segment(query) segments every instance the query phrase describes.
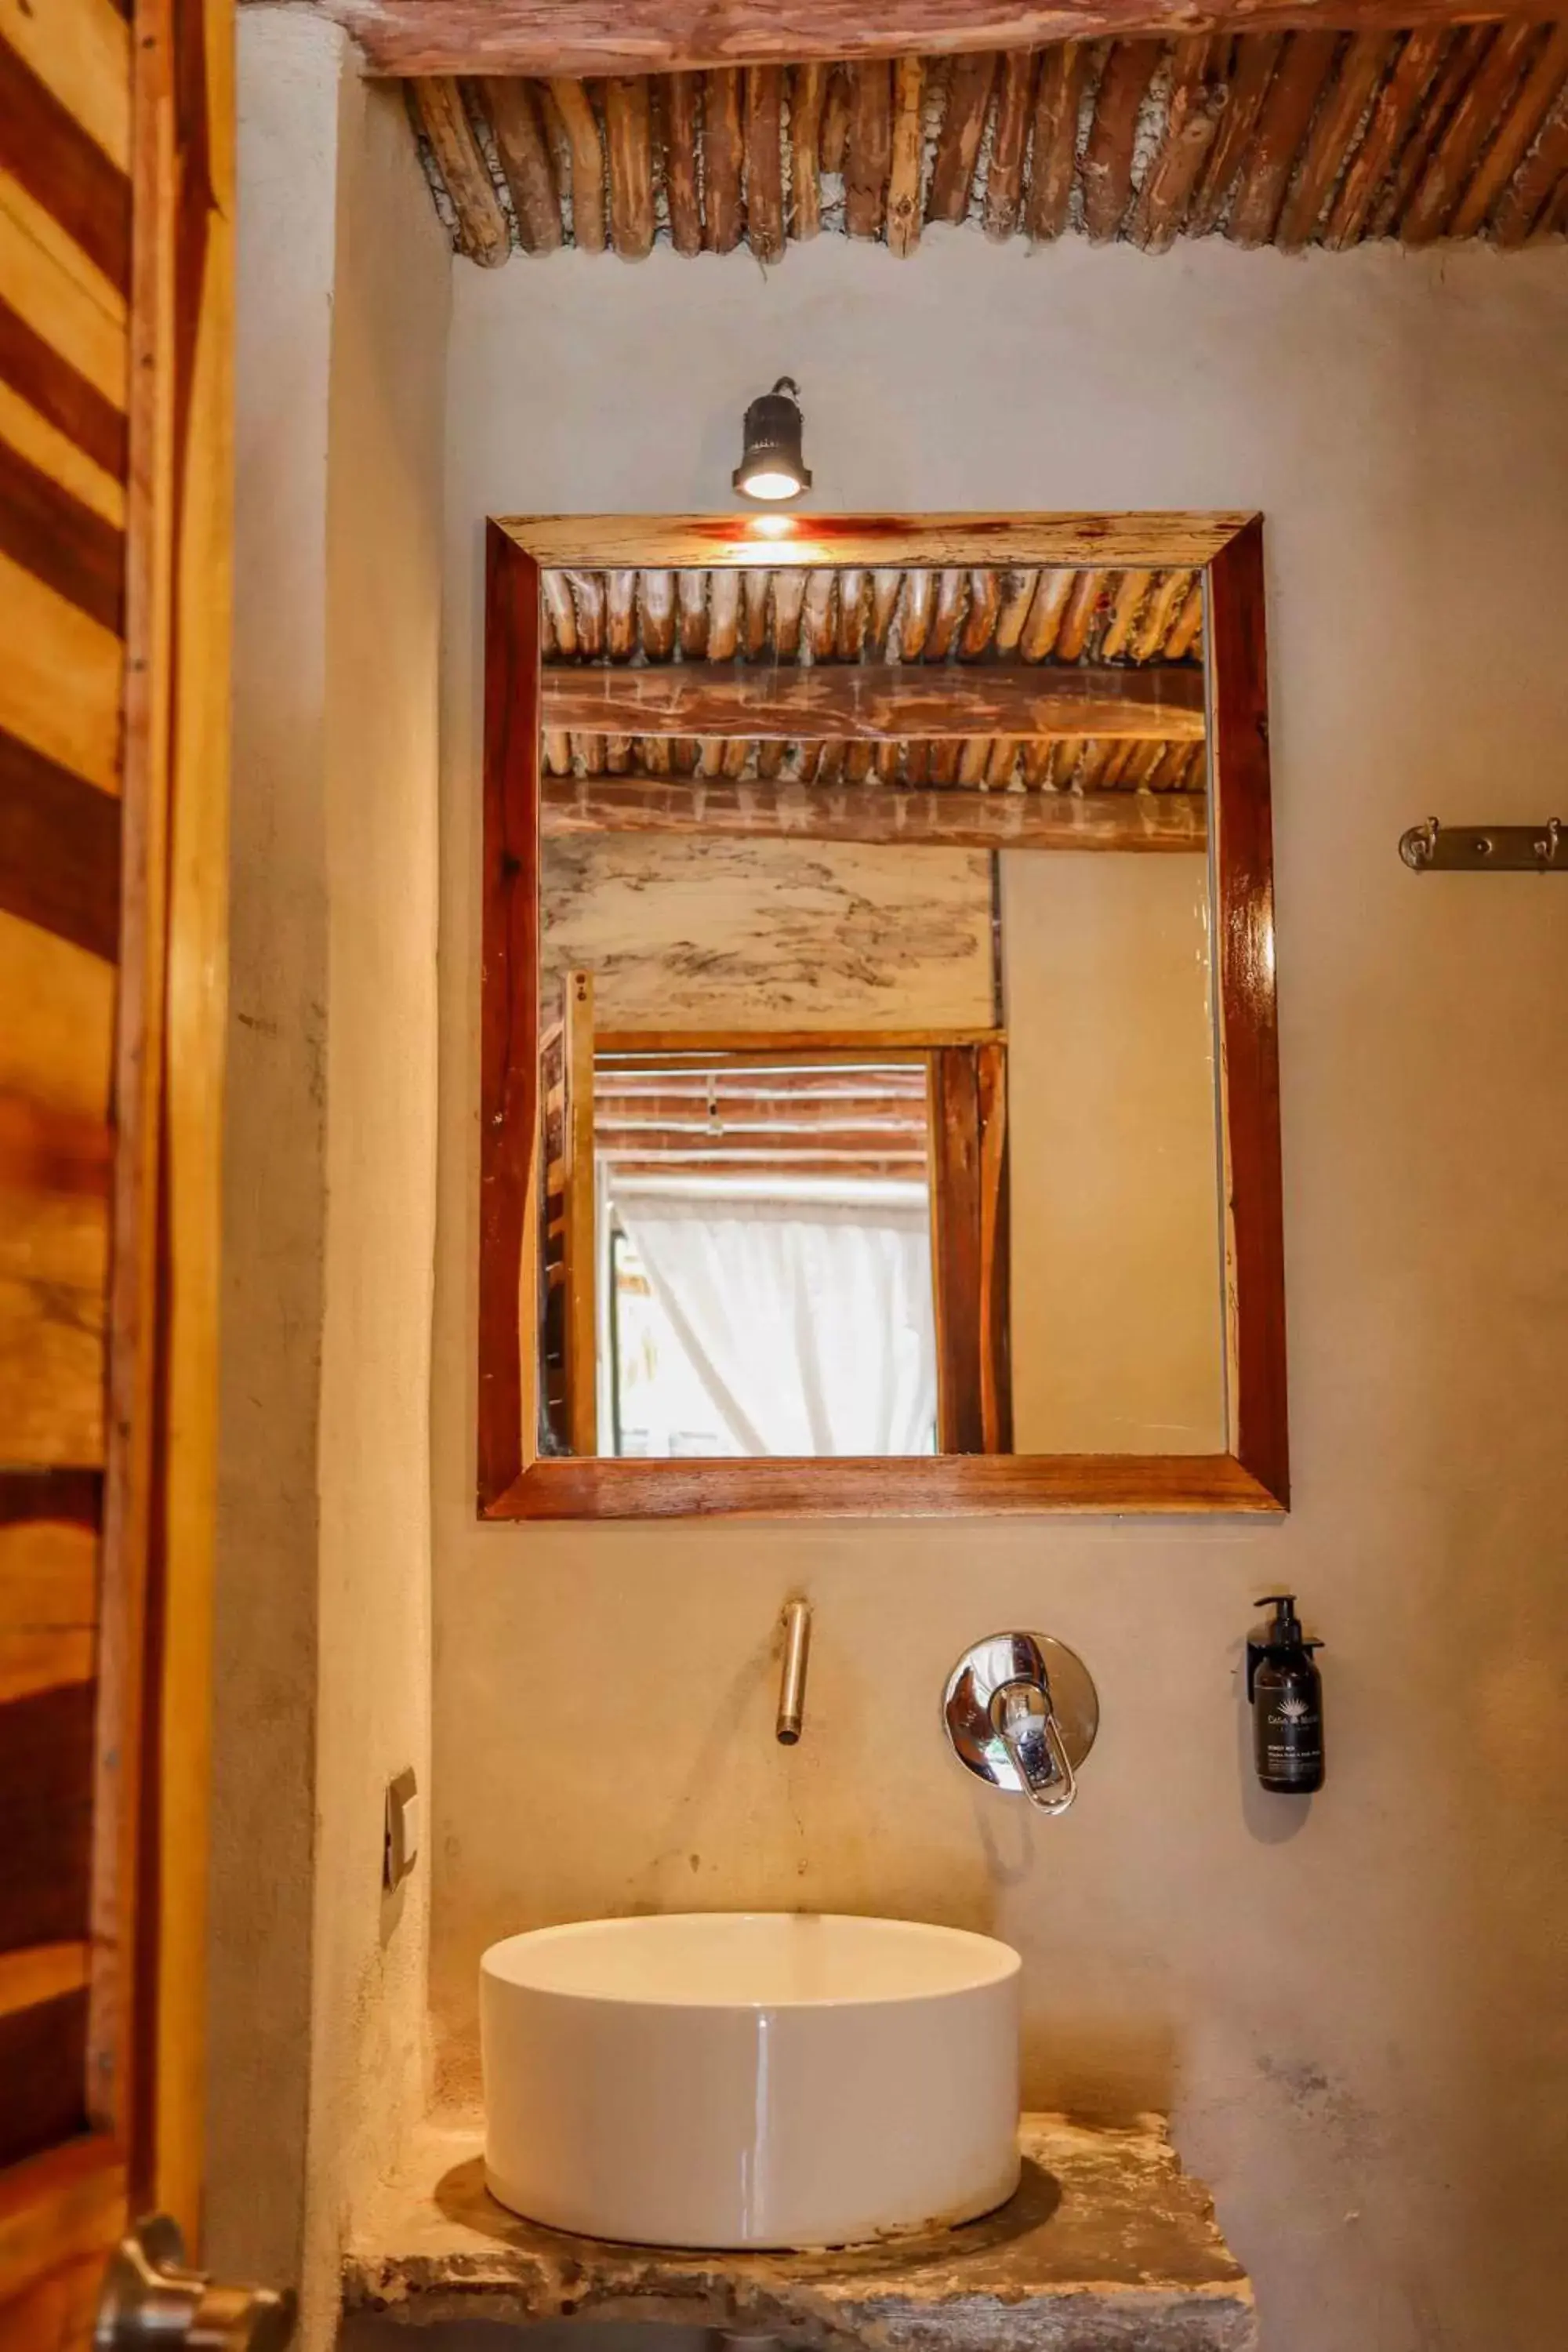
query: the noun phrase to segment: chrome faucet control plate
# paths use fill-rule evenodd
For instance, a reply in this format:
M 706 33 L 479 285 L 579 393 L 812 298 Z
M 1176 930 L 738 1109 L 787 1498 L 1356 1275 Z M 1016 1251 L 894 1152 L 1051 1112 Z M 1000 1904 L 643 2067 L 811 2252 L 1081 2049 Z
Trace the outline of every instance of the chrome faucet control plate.
M 1092 1748 L 1099 1726 L 1099 1699 L 1091 1677 L 1075 1653 L 1049 1635 L 1002 1632 L 973 1645 L 959 1659 L 944 1688 L 943 1720 L 949 1742 L 965 1769 L 1001 1790 L 1026 1795 L 1038 1811 L 1053 1814 L 1067 1811 L 1077 1795 L 1077 1771 Z

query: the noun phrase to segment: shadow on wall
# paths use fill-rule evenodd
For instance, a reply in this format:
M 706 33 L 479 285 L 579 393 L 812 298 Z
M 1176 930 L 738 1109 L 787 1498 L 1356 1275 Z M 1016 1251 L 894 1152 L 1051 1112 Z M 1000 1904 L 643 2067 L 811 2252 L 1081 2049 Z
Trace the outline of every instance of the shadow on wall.
M 1026 2016 L 1023 2053 L 1024 2081 L 1030 2088 L 1026 2103 L 1089 2124 L 1123 2127 L 1148 2112 L 1171 2113 L 1175 2108 L 1182 2059 L 1173 2020 L 1152 2002 L 1142 2009 L 1123 2000 L 1114 2008 L 1081 2010 L 1052 1997 L 1045 2012 Z M 1247 1696 L 1244 1656 L 1238 1642 L 1232 1668 L 1237 1738 L 1236 1759 L 1241 1811 L 1248 1835 L 1265 1845 L 1285 1843 L 1300 1835 L 1309 1824 L 1314 1799 L 1268 1793 L 1258 1786 L 1254 1760 L 1252 1709 Z M 1005 1885 L 1026 1874 L 1027 1858 L 1009 1870 L 989 1816 L 982 1813 L 977 1823 L 994 1879 Z M 1026 1841 L 1033 1825 L 1026 1815 L 1003 1824 Z M 989 1920 L 972 1923 L 994 1932 Z
M 1138 2016 L 1126 2005 L 1102 2011 L 1052 2006 L 1047 2015 L 1026 2019 L 1023 2054 L 1024 2080 L 1037 2088 L 1028 2104 L 1085 2124 L 1130 2127 L 1139 2116 L 1151 2113 L 1169 2114 L 1174 2103 L 1178 2057 L 1170 2021 L 1157 2016 Z

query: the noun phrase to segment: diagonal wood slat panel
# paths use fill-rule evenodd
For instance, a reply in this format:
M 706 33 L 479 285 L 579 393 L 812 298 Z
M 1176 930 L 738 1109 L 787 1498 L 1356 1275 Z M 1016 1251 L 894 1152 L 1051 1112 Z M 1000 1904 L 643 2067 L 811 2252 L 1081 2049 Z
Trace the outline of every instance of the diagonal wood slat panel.
M 43 207 L 89 258 L 110 284 L 123 291 L 129 287 L 131 194 L 129 179 L 65 102 L 0 29 L 0 116 L 6 120 L 5 165 L 35 202 Z
M 119 636 L 0 549 L 0 642 L 6 646 L 6 659 L 0 666 L 0 730 L 107 792 L 118 790 L 122 649 Z
M 52 0 L 43 8 L 34 0 L 0 0 L 0 35 L 120 172 L 129 172 L 131 157 L 131 108 L 130 78 L 132 33 L 128 12 L 111 0 Z
M 108 1882 L 93 1871 L 95 1790 L 110 1787 L 94 1770 L 99 1731 L 111 1746 L 115 1692 L 142 1672 L 111 1599 L 117 1571 L 100 1558 L 106 1446 L 110 1199 L 117 1134 L 126 1132 L 127 1103 L 111 1099 L 118 1029 L 139 1035 L 119 1002 L 131 334 L 132 162 L 145 179 L 144 121 L 132 139 L 133 77 L 156 42 L 157 5 L 121 0 L 0 0 L 0 1779 L 15 1818 L 0 1883 L 0 2168 L 7 2171 L 8 2227 L 0 2233 L 0 2338 L 85 2342 L 103 2249 L 126 2215 L 121 2168 L 108 2134 L 118 2086 L 88 2049 L 123 2057 L 108 2010 L 131 2020 L 129 1912 L 103 1900 Z M 107 1854 L 113 1847 L 112 1798 L 100 1816 Z M 137 289 L 149 274 L 139 222 Z M 104 2135 L 88 2140 L 89 2104 Z
M 123 474 L 124 411 L 127 388 L 127 338 L 123 306 L 101 302 L 80 277 L 87 265 L 73 269 L 59 251 L 38 240 L 5 201 L 7 182 L 0 167 L 0 299 L 5 309 L 0 322 L 0 373 L 24 397 L 36 398 L 45 367 L 37 345 L 73 380 L 79 380 L 115 423 L 106 424 L 100 413 L 89 432 L 117 434 L 121 457 L 113 470 Z M 71 382 L 64 380 L 40 409 L 58 423 L 59 406 L 79 403 Z M 104 442 L 82 439 L 82 446 L 102 459 Z
M 40 263 L 47 265 L 47 276 L 69 280 L 88 310 L 96 313 L 100 337 L 93 356 L 101 352 L 107 362 L 100 387 L 123 403 L 126 390 L 128 299 L 125 290 L 112 282 L 45 203 L 36 198 L 24 180 L 12 172 L 0 152 L 0 279 L 10 300 L 27 310 Z M 101 329 L 108 325 L 110 341 L 101 342 Z M 51 286 L 47 299 L 52 304 L 56 293 Z
M 110 961 L 118 952 L 121 890 L 121 837 L 119 801 L 0 729 L 0 908 Z
M 0 372 L 0 446 L 37 475 L 41 475 L 118 535 L 123 531 L 127 509 L 124 483 L 119 473 L 102 468 L 82 452 L 78 443 L 13 390 Z
M 81 1990 L 88 1980 L 88 1947 L 83 1941 L 33 1945 L 0 1955 L 0 2018 L 11 2016 Z
M 0 1006 L 26 1009 L 26 1017 L 0 1021 L 0 1095 L 20 1094 L 60 1114 L 107 1124 L 110 1118 L 115 1006 L 115 969 L 107 959 L 74 943 L 40 919 L 50 911 L 40 887 L 31 891 L 32 916 L 0 909 Z
M 124 603 L 131 25 L 110 0 L 0 1 L 0 1778 L 16 1810 L 20 1832 L 0 1885 L 0 2165 L 81 2126 L 95 1664 L 100 1468 L 103 1461 L 112 1052 L 120 925 L 120 779 Z
M 15 1810 L 6 1872 L 0 1874 L 0 1951 L 83 1939 L 89 1922 L 86 1862 L 90 1839 L 93 1714 L 91 1687 L 75 1684 L 0 1706 L 0 1784 L 7 1788 Z M 76 1867 L 61 1866 L 68 1856 Z
M 9 1623 L 19 1630 L 89 1630 L 95 1622 L 100 1480 L 93 1471 L 11 1471 L 0 1473 L 0 1586 Z
M 0 1460 L 20 1466 L 97 1466 L 104 1460 L 103 1365 L 109 1249 L 108 1201 L 4 1189 L 0 1214 Z
M 94 1641 L 91 1629 L 40 1632 L 0 1630 L 0 1706 L 90 1681 L 94 1664 Z
M 639 73 L 635 57 L 601 79 L 486 78 L 482 41 L 464 61 L 480 79 L 414 78 L 409 84 L 426 169 L 462 251 L 487 264 L 572 243 L 635 257 L 667 238 L 679 252 L 729 251 L 743 241 L 766 263 L 822 231 L 882 240 L 900 257 L 919 251 L 922 221 L 969 222 L 994 238 L 1085 233 L 1163 250 L 1180 236 L 1221 233 L 1245 244 L 1342 246 L 1368 236 L 1518 238 L 1518 196 L 1561 84 L 1561 28 L 1544 23 L 1550 9 L 1449 29 L 1453 12 L 1353 7 L 1249 13 L 1244 33 L 1186 26 L 1176 38 L 1142 37 L 1136 21 L 1113 41 L 955 41 L 959 54 L 861 41 L 847 16 L 838 65 L 773 46 L 746 68 L 717 59 L 706 72 Z M 1529 208 L 1531 229 L 1555 235 L 1556 173 Z M 423 0 L 384 0 L 375 20 L 419 16 Z M 500 182 L 481 152 L 480 129 L 495 152 Z M 1090 92 L 1080 139 L 1079 97 Z
M 65 485 L 5 439 L 0 439 L 0 549 L 69 603 L 116 635 L 121 633 L 124 587 L 124 541 L 121 530 Z

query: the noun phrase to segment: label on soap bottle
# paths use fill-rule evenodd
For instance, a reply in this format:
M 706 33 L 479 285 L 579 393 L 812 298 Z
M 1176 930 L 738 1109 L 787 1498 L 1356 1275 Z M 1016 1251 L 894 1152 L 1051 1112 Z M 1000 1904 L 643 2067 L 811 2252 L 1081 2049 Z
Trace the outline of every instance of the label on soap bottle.
M 1263 1704 L 1263 1737 L 1260 1742 L 1262 1769 L 1271 1780 L 1300 1780 L 1320 1776 L 1324 1762 L 1321 1708 L 1301 1693 L 1266 1694 Z

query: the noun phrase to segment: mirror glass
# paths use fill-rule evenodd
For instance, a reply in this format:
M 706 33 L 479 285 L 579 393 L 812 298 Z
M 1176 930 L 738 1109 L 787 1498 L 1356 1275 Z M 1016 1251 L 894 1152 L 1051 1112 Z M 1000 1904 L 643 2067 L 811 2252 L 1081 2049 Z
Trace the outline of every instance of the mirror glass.
M 757 570 L 542 573 L 541 1045 L 542 1453 L 638 1457 L 1220 1453 L 1226 1445 L 1223 1188 L 1217 1102 L 1201 579 L 1194 572 Z

